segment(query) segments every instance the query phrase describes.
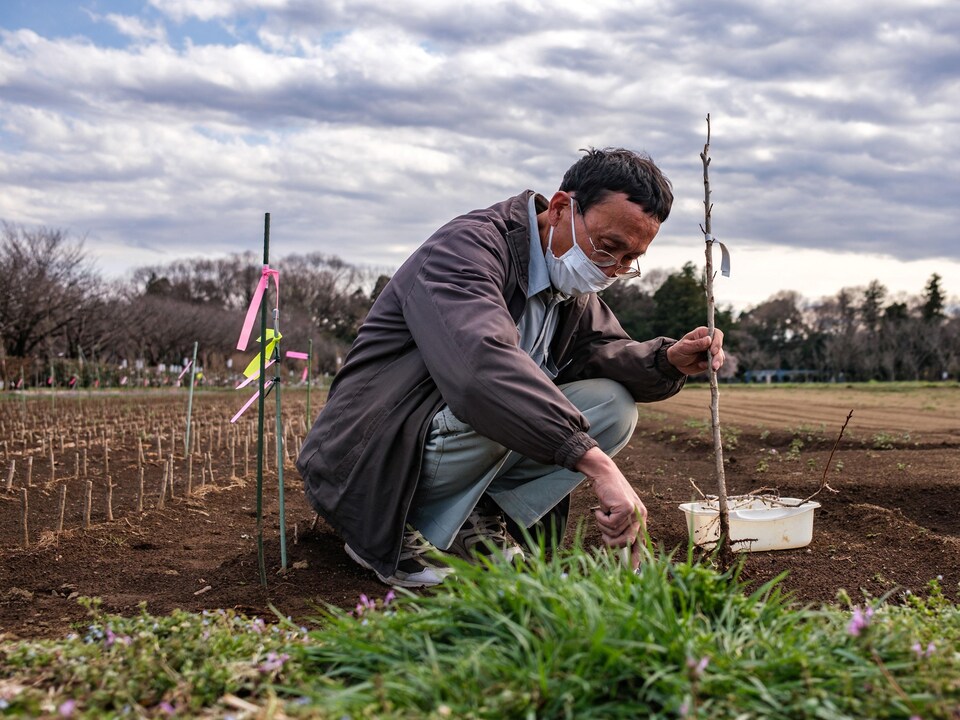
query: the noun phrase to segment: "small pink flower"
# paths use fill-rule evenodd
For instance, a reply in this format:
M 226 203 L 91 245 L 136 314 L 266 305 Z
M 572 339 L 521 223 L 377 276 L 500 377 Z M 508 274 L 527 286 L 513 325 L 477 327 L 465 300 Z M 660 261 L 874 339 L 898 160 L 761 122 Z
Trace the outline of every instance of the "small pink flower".
M 859 607 L 855 607 L 850 622 L 848 623 L 847 630 L 850 635 L 855 637 L 860 635 L 870 624 L 870 621 L 874 613 L 873 607 L 868 607 L 862 611 Z
M 76 708 L 76 700 L 71 699 L 62 703 L 58 708 L 58 713 L 60 717 L 67 718 L 72 717 L 73 714 Z
M 289 659 L 289 655 L 285 653 L 281 654 L 274 652 L 269 652 L 266 659 L 259 667 L 259 671 L 265 674 L 280 670 Z
M 709 662 L 709 657 L 705 656 L 696 661 L 692 658 L 687 658 L 687 667 L 691 670 L 694 677 L 701 677 Z

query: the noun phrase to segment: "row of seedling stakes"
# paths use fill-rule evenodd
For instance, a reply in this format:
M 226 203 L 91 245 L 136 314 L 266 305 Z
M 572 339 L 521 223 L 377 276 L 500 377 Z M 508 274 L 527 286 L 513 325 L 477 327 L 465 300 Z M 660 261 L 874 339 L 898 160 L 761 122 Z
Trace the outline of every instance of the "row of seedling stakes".
M 172 416 L 141 418 L 130 422 L 116 414 L 116 406 L 100 416 L 45 417 L 41 412 L 34 419 L 43 425 L 30 427 L 28 420 L 0 419 L 3 459 L 6 465 L 3 499 L 15 502 L 19 495 L 20 516 L 18 544 L 25 549 L 33 544 L 42 545 L 64 533 L 68 493 L 82 492 L 82 529 L 92 528 L 94 504 L 102 503 L 105 522 L 115 521 L 113 463 L 128 475 L 134 463 L 122 461 L 132 449 L 130 440 L 135 438 L 137 492 L 131 511 L 138 517 L 151 507 L 159 511 L 180 498 L 198 498 L 212 490 L 245 483 L 251 476 L 256 428 L 256 419 L 244 419 L 231 426 L 218 408 L 194 420 L 188 455 L 182 433 L 178 433 Z M 298 448 L 307 430 L 303 416 L 284 422 L 284 464 L 291 463 L 290 448 Z M 43 502 L 59 483 L 55 509 L 40 516 L 44 529 L 36 534 L 30 524 L 30 500 Z M 276 432 L 265 432 L 264 469 L 276 471 Z M 217 471 L 228 461 L 228 480 L 218 485 Z M 148 494 L 147 481 L 155 486 Z M 64 433 L 58 430 L 64 426 L 72 428 Z

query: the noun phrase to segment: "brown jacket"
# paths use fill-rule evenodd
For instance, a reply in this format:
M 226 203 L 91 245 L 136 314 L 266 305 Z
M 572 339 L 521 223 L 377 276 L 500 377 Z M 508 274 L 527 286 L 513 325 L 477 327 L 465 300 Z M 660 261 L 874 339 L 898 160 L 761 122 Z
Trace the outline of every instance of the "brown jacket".
M 407 513 L 419 478 L 422 449 L 433 417 L 445 402 L 457 417 L 483 435 L 538 462 L 572 468 L 596 442 L 587 434 L 588 422 L 519 346 L 517 325 L 526 304 L 530 242 L 527 208 L 531 190 L 496 205 L 458 217 L 439 229 L 399 269 L 376 300 L 330 390 L 329 397 L 302 447 L 297 463 L 310 502 L 354 550 L 386 577 L 396 570 Z M 639 403 L 660 400 L 677 393 L 684 377 L 666 361 L 665 350 L 673 341 L 663 338 L 638 343 L 627 336 L 611 311 L 594 293 L 574 298 L 563 305 L 551 352 L 560 371 L 556 384 L 603 376 L 623 383 Z

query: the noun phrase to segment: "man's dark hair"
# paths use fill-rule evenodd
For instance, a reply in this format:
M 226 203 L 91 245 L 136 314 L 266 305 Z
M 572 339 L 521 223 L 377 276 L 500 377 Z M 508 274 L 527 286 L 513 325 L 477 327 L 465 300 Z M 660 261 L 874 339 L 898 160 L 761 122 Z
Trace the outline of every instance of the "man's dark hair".
M 648 155 L 621 148 L 608 148 L 600 149 L 591 148 L 584 150 L 586 154 L 565 173 L 559 190 L 574 193 L 581 211 L 585 213 L 590 206 L 603 200 L 611 194 L 619 192 L 625 193 L 630 201 L 642 207 L 645 212 L 662 223 L 666 220 L 672 207 L 673 197 L 671 184 Z

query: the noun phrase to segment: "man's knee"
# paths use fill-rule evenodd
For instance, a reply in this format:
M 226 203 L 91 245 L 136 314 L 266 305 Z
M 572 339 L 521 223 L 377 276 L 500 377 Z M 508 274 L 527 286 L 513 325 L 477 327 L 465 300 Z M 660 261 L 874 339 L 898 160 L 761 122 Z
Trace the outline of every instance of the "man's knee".
M 626 388 L 618 382 L 604 378 L 597 378 L 568 384 L 562 388 L 564 393 L 587 418 L 591 425 L 590 434 L 606 449 L 621 446 L 632 436 L 638 421 L 638 414 L 635 400 Z

